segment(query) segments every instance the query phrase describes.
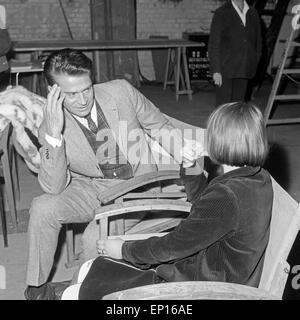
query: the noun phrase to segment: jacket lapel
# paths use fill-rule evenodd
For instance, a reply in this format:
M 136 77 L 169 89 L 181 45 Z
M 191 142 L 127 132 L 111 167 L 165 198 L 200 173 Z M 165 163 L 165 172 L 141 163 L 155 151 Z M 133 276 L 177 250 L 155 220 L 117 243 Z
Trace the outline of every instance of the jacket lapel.
M 127 139 L 127 135 L 120 126 L 120 117 L 116 103 L 112 96 L 107 93 L 104 91 L 100 91 L 99 89 L 95 89 L 95 98 L 99 104 L 105 116 L 110 128 L 114 134 L 114 137 L 124 155 L 126 156 L 127 152 L 125 149 L 126 143 L 125 139 Z

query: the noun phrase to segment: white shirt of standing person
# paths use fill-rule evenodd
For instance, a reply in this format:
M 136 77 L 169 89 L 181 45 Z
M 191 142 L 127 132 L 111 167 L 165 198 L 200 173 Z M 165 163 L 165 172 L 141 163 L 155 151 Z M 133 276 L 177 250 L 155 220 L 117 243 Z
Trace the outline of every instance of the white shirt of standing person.
M 236 10 L 240 17 L 245 27 L 246 25 L 246 15 L 249 9 L 249 7 L 246 1 L 244 1 L 244 6 L 242 12 L 240 9 L 233 0 L 231 0 L 233 6 L 235 10 Z
M 0 5 L 0 29 L 6 29 L 6 11 L 4 6 L 2 5 Z

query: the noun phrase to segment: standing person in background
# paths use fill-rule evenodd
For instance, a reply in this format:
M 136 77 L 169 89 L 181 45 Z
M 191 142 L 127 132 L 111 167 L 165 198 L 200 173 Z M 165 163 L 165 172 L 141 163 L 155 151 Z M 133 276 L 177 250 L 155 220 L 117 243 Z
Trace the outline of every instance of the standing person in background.
M 2 84 L 5 80 L 8 75 L 9 66 L 7 60 L 6 56 L 9 51 L 10 51 L 11 47 L 11 41 L 10 37 L 6 28 L 6 11 L 4 6 L 0 5 L 0 89 L 1 91 Z
M 237 101 L 244 101 L 248 84 L 248 80 L 255 76 L 259 60 L 260 60 L 262 44 L 260 19 L 257 12 L 254 8 L 249 6 L 245 0 L 229 0 L 224 5 L 217 9 L 212 20 L 208 49 L 211 71 L 216 88 L 216 105 Z

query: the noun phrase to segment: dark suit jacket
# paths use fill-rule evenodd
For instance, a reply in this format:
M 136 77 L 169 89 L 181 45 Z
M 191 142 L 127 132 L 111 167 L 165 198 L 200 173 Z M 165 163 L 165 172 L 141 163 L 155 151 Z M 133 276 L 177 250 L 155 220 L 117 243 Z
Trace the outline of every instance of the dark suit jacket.
M 190 214 L 176 229 L 163 237 L 153 237 L 145 240 L 123 243 L 122 254 L 125 260 L 142 269 L 156 267 L 157 275 L 168 281 L 220 281 L 237 283 L 254 286 L 258 286 L 262 270 L 265 250 L 268 242 L 273 198 L 273 190 L 270 175 L 265 170 L 258 167 L 243 167 L 227 173 L 212 180 L 202 194 L 197 196 L 193 195 L 194 201 Z
M 246 27 L 244 24 L 230 1 L 229 1 L 221 7 L 217 9 L 214 15 L 211 26 L 208 49 L 211 70 L 212 74 L 218 72 L 227 78 L 244 78 L 249 79 L 254 77 L 261 54 L 261 29 L 260 20 L 256 10 L 250 6 L 246 16 Z

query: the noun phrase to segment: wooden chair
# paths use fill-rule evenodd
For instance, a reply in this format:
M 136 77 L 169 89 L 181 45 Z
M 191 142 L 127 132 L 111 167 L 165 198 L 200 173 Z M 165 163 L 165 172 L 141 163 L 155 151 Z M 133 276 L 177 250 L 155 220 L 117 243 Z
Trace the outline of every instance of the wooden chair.
M 246 299 L 250 300 L 257 299 L 281 299 L 290 269 L 287 259 L 300 227 L 300 210 L 299 205 L 272 177 L 272 184 L 274 193 L 272 215 L 269 242 L 265 253 L 263 270 L 258 288 L 238 284 L 218 282 L 198 281 L 194 281 L 154 284 L 111 293 L 102 298 L 105 300 L 160 300 L 209 299 Z M 86 262 L 86 266 L 78 277 L 78 283 L 68 288 L 64 294 L 63 299 L 77 299 L 80 286 L 93 260 Z M 107 219 L 110 214 L 106 214 Z M 115 215 L 112 211 L 111 216 Z
M 160 171 L 136 177 L 118 185 L 99 196 L 100 200 L 103 205 L 96 210 L 95 220 L 99 220 L 99 239 L 105 239 L 110 238 L 116 235 L 122 235 L 124 239 L 129 240 L 137 239 L 141 237 L 144 238 L 159 233 L 163 235 L 162 231 L 172 228 L 180 222 L 183 216 L 182 212 L 188 213 L 191 207 L 190 203 L 186 201 L 186 194 L 182 187 L 176 185 L 176 181 L 180 180 L 179 171 Z M 131 215 L 137 212 L 152 212 L 159 211 L 159 215 L 151 219 L 145 219 L 134 226 L 125 235 L 125 219 L 131 217 Z M 134 192 L 136 188 L 152 185 L 160 182 L 172 181 L 170 186 L 173 191 L 164 191 L 161 185 L 156 188 L 152 188 L 144 192 Z M 162 213 L 172 211 L 171 217 Z M 180 213 L 175 215 L 174 212 Z
M 136 299 L 146 300 L 151 299 L 281 299 L 289 272 L 290 268 L 287 258 L 298 233 L 300 225 L 300 210 L 299 205 L 272 177 L 272 182 L 274 194 L 272 216 L 269 241 L 265 255 L 263 269 L 258 289 L 251 287 L 237 284 L 217 282 L 189 282 L 167 283 L 145 286 L 117 292 L 108 295 L 103 298 L 105 300 L 115 299 L 119 300 Z

